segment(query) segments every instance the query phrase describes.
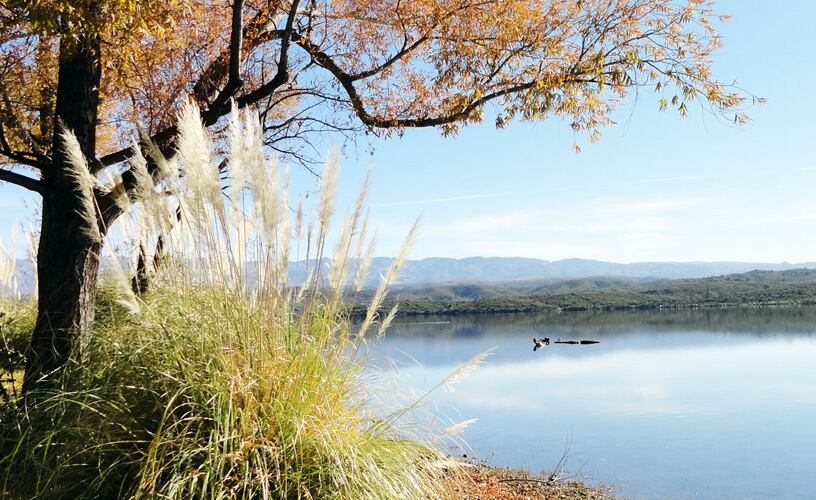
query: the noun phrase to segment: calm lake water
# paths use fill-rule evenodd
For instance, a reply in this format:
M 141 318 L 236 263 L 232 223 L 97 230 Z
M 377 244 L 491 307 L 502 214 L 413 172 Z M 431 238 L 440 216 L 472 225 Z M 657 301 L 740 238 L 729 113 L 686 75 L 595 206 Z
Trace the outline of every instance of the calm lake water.
M 396 361 L 398 375 L 421 394 L 471 357 L 490 348 L 497 348 L 483 365 L 460 382 L 452 392 L 433 392 L 425 405 L 454 420 L 479 419 L 463 433 L 470 448 L 455 450 L 497 465 L 521 467 L 534 471 L 554 469 L 567 448 L 567 474 L 578 474 L 587 481 L 612 485 L 616 495 L 628 498 L 816 498 L 816 309 L 801 308 L 790 310 L 736 310 L 535 315 L 493 315 L 402 319 L 375 348 L 375 359 L 384 355 Z M 533 353 L 531 337 L 600 340 L 596 345 L 552 345 Z

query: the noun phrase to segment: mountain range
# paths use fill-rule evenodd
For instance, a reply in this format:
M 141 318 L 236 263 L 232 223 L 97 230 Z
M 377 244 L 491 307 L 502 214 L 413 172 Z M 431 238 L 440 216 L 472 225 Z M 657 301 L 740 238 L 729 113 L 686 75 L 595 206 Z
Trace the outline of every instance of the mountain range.
M 706 262 L 640 262 L 627 264 L 583 259 L 546 260 L 515 257 L 470 257 L 461 259 L 443 258 L 430 258 L 406 261 L 400 273 L 396 285 L 418 285 L 464 283 L 497 283 L 523 281 L 557 280 L 600 277 L 635 278 L 639 280 L 674 279 L 696 278 L 746 272 L 754 270 L 776 271 L 805 268 L 816 269 L 816 262 L 794 263 Z M 366 285 L 375 286 L 380 275 L 385 273 L 394 259 L 388 258 L 374 258 Z M 303 279 L 306 273 L 306 263 L 300 260 L 290 267 L 290 280 L 296 282 Z
M 601 277 L 645 282 L 653 280 L 698 278 L 745 272 L 756 270 L 775 271 L 806 268 L 816 269 L 816 262 L 794 263 L 759 263 L 726 261 L 718 262 L 650 262 L 620 263 L 583 259 L 546 260 L 516 257 L 472 257 L 459 259 L 434 257 L 418 260 L 410 260 L 405 263 L 394 287 L 425 285 L 450 284 L 488 284 L 523 285 L 525 281 L 541 286 L 543 282 L 556 282 L 567 280 Z M 33 267 L 28 260 L 19 259 L 15 273 L 18 289 L 25 295 L 33 289 L 34 279 Z M 373 259 L 365 285 L 371 287 L 376 286 L 380 275 L 384 274 L 393 261 L 392 258 L 381 257 Z M 307 264 L 304 260 L 290 264 L 289 278 L 292 283 L 301 282 L 306 275 Z M 325 258 L 321 263 L 322 269 L 328 269 L 329 261 Z

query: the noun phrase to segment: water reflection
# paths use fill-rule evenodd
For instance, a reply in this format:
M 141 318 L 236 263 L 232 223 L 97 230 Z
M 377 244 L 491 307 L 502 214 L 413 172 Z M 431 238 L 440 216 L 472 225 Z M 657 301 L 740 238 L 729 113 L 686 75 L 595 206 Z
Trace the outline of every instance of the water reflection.
M 497 352 L 453 392 L 433 394 L 430 402 L 455 419 L 479 418 L 464 436 L 478 456 L 495 463 L 538 470 L 552 468 L 563 453 L 565 441 L 572 441 L 568 467 L 590 474 L 592 480 L 614 484 L 619 494 L 641 498 L 809 498 L 816 485 L 812 472 L 816 462 L 816 365 L 816 309 L 801 308 L 790 310 L 749 310 L 547 315 L 517 315 L 423 318 L 426 322 L 396 324 L 377 348 L 377 352 L 402 361 L 398 374 L 421 391 L 431 387 L 468 358 L 493 346 Z M 598 339 L 599 345 L 551 345 L 533 353 L 531 337 Z

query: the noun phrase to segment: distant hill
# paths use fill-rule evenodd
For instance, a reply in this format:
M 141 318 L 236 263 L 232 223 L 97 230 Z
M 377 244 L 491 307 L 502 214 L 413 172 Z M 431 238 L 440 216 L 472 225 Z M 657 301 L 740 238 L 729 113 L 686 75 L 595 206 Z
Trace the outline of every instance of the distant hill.
M 34 288 L 35 278 L 34 267 L 30 261 L 26 259 L 17 259 L 15 263 L 15 270 L 13 278 L 17 292 L 24 296 L 31 294 Z M 12 291 L 7 289 L 0 283 L 0 295 L 6 295 Z
M 780 271 L 754 271 L 701 278 L 671 279 L 600 278 L 496 284 L 406 286 L 394 290 L 383 310 L 389 309 L 395 301 L 399 301 L 399 310 L 402 315 L 447 313 L 524 312 L 558 310 L 565 311 L 648 309 L 786 305 L 816 305 L 816 270 L 800 268 Z M 365 291 L 356 298 L 359 303 L 367 302 L 371 292 Z
M 522 280 L 569 279 L 603 277 L 613 277 L 647 279 L 671 279 L 694 278 L 745 272 L 755 270 L 777 271 L 801 268 L 816 269 L 816 262 L 798 263 L 694 262 L 645 262 L 625 264 L 583 259 L 569 259 L 553 261 L 525 258 L 471 257 L 462 259 L 430 258 L 406 262 L 398 280 L 399 285 L 415 285 L 449 283 L 497 283 Z M 372 264 L 366 285 L 375 286 L 380 273 L 384 273 L 393 260 L 389 258 L 375 258 Z M 306 274 L 305 262 L 295 262 L 290 269 L 290 280 L 300 282 Z

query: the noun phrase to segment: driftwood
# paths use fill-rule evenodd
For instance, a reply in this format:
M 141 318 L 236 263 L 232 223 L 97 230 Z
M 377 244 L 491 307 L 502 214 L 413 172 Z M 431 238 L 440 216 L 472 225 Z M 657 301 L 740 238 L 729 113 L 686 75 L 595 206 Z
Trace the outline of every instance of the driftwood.
M 553 343 L 558 344 L 585 345 L 598 344 L 600 341 L 592 340 L 562 340 L 560 339 L 553 341 Z M 542 348 L 545 346 L 550 345 L 551 341 L 548 337 L 545 337 L 541 339 L 534 338 L 532 339 L 534 346 L 532 351 L 536 351 L 540 348 Z

